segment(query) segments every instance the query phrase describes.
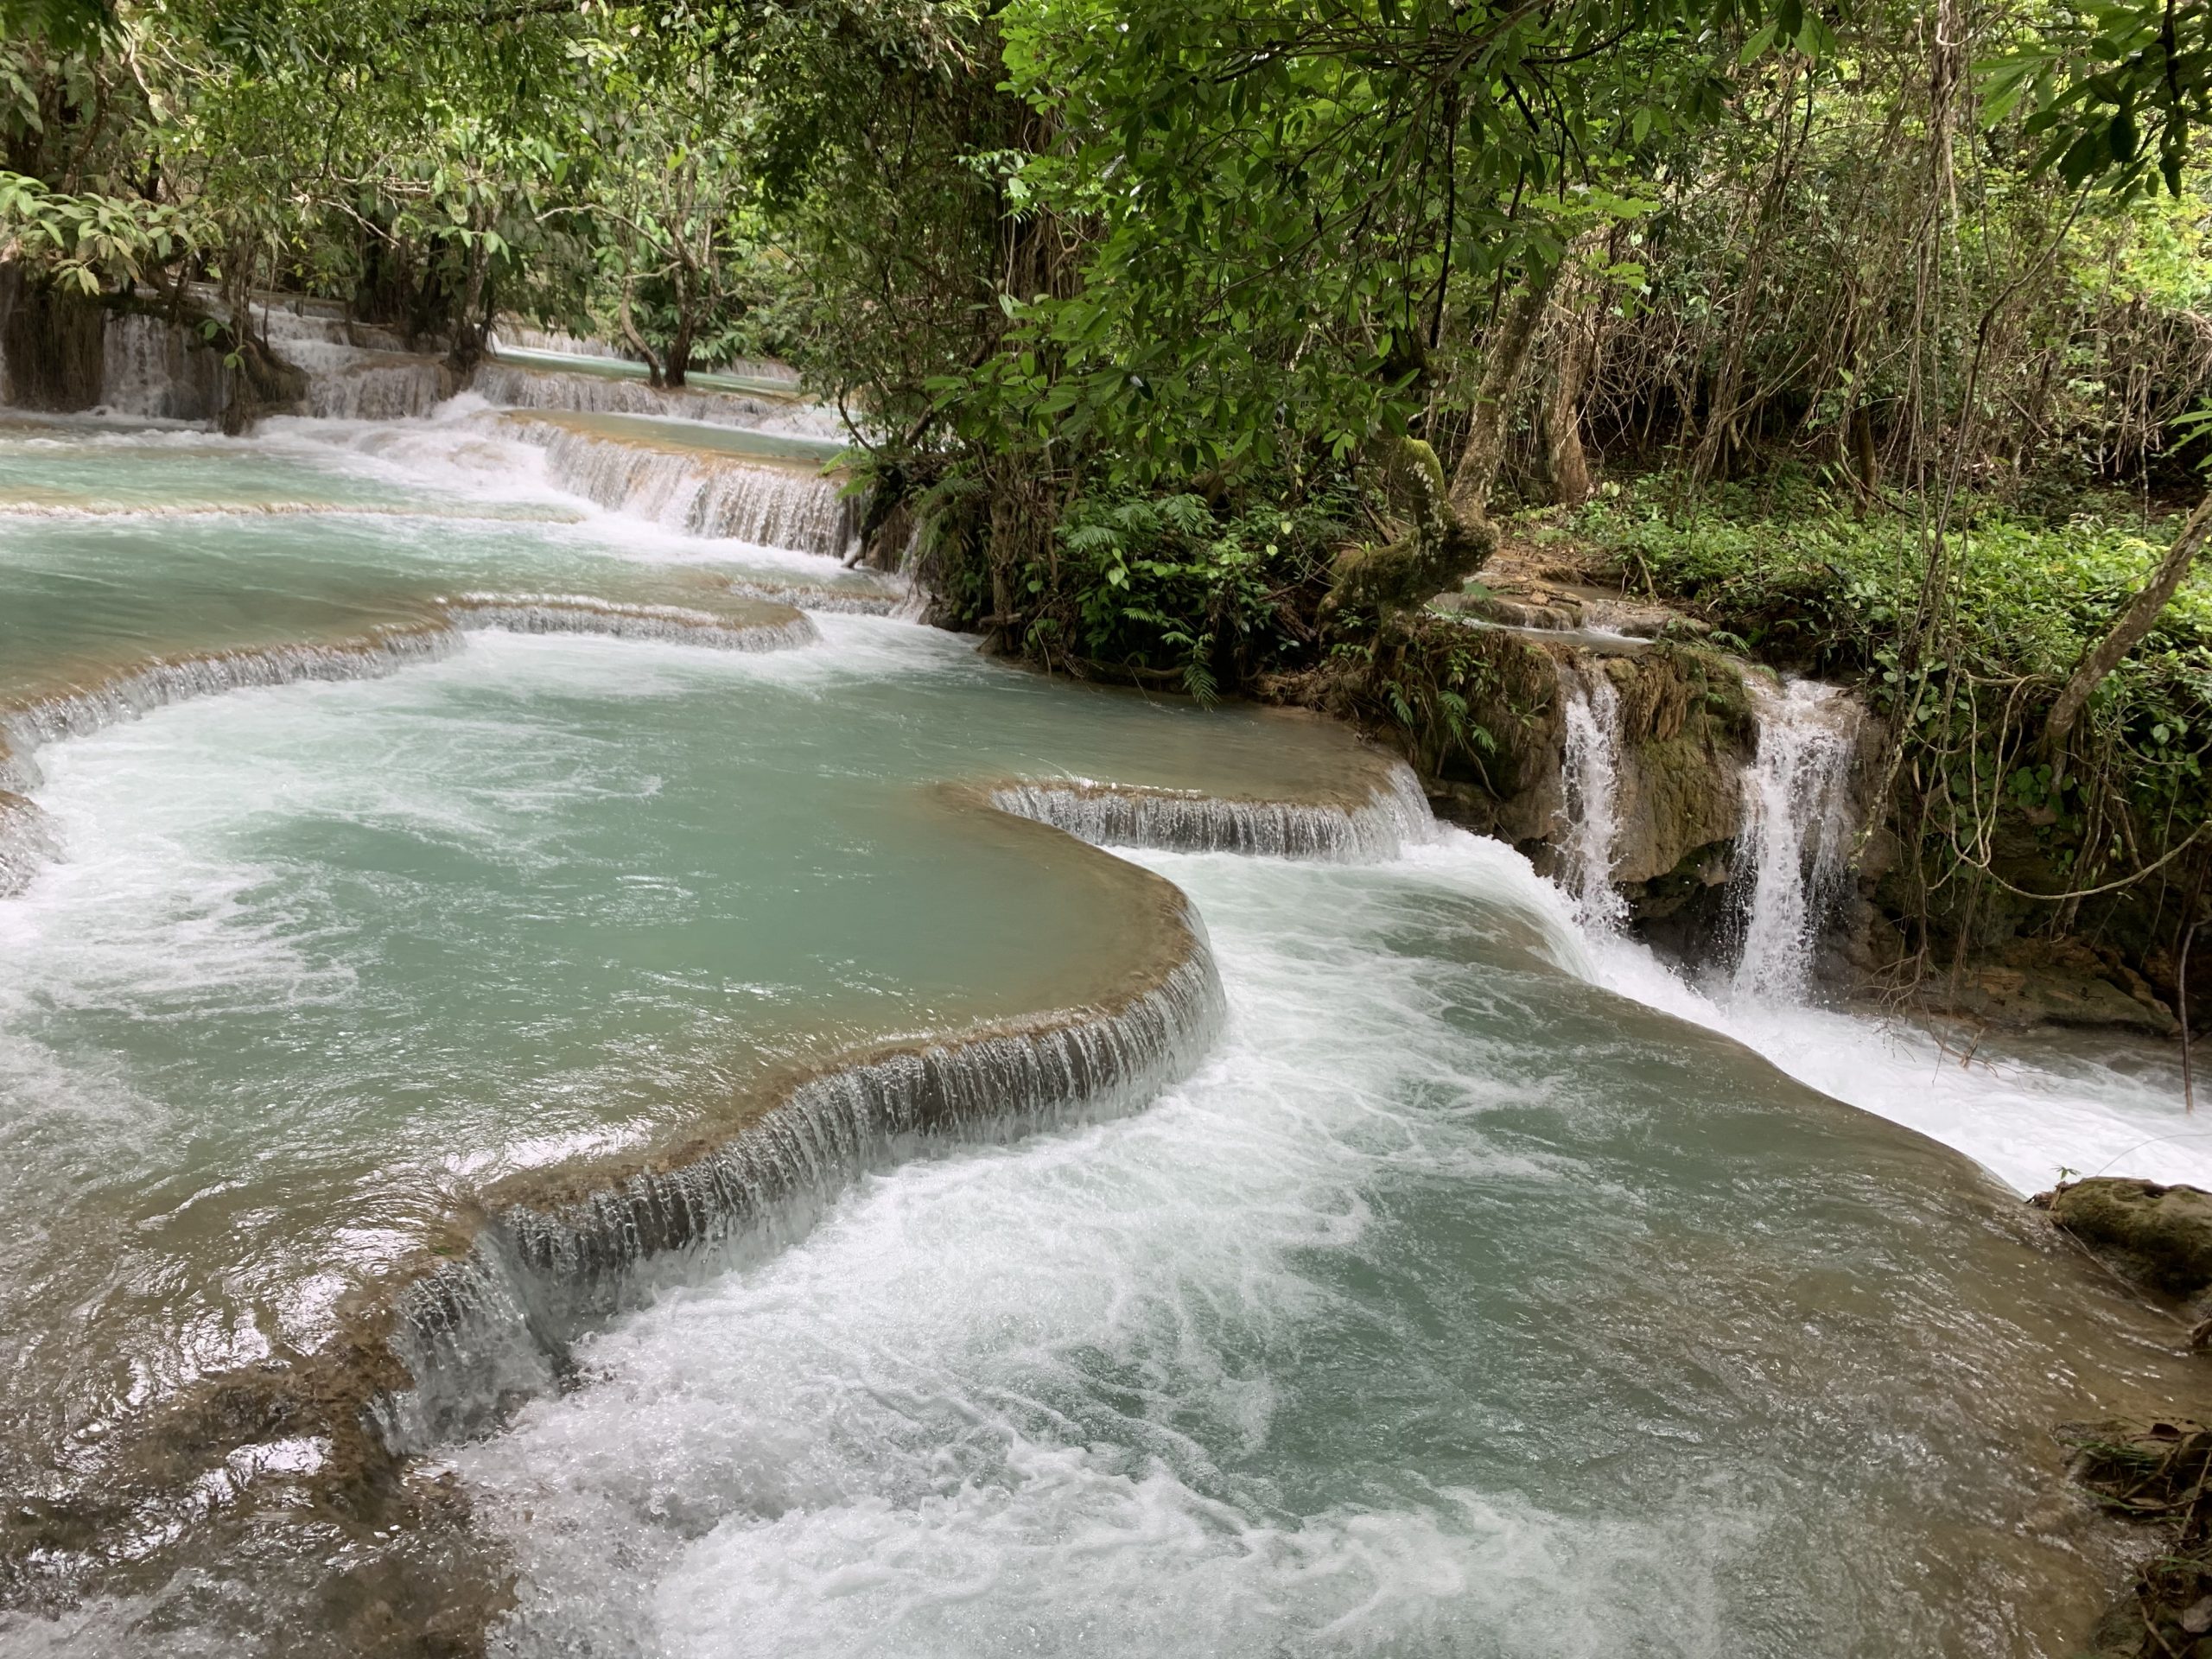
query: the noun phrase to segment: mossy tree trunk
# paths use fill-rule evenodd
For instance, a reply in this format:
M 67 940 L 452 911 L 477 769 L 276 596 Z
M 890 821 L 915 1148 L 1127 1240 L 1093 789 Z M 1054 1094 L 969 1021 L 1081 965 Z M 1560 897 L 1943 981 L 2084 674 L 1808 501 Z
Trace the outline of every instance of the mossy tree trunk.
M 2054 704 L 2045 726 L 2045 741 L 2055 767 L 2063 766 L 2064 746 L 2095 690 L 2149 632 L 2188 574 L 2212 528 L 2212 494 L 2208 494 L 2190 514 L 2146 582 L 2120 613 L 2103 638 L 2083 657 Z
M 1535 336 L 1540 328 L 1560 269 L 1557 263 L 1533 271 L 1492 330 L 1472 407 L 1470 429 L 1449 485 L 1449 506 L 1462 522 L 1470 524 L 1486 522 L 1490 496 L 1503 460 L 1512 409 Z

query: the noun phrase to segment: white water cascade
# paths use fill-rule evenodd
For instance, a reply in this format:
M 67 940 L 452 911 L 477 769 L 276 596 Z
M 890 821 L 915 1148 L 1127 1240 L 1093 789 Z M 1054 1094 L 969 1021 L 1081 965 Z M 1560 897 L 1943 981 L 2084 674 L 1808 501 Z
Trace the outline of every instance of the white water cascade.
M 1618 775 L 1619 718 L 1616 690 L 1601 670 L 1584 676 L 1562 677 L 1567 697 L 1562 781 L 1569 828 L 1561 849 L 1562 883 L 1573 899 L 1578 918 L 1586 926 L 1609 931 L 1617 930 L 1626 918 L 1625 904 L 1612 882 L 1618 826 Z
M 218 416 L 229 398 L 229 372 L 223 365 L 221 352 L 195 343 L 159 315 L 120 311 L 107 317 L 103 332 L 102 404 L 113 413 L 138 418 L 206 421 Z
M 1759 720 L 1758 755 L 1742 778 L 1744 826 L 1738 842 L 1736 880 L 1742 906 L 1742 946 L 1731 988 L 1735 997 L 1799 1002 L 1810 995 L 1813 951 L 1822 923 L 1840 889 L 1852 828 L 1847 777 L 1862 714 L 1859 703 L 1838 688 L 1804 680 L 1767 690 L 1754 679 L 1754 700 Z

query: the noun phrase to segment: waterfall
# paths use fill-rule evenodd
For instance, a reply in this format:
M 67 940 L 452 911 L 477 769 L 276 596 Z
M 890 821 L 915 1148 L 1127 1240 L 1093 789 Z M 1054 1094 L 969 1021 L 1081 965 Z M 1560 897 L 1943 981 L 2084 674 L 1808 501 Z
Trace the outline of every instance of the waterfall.
M 106 318 L 102 336 L 102 404 L 114 413 L 141 418 L 210 421 L 219 416 L 229 397 L 229 375 L 219 352 L 207 348 L 156 315 L 137 312 L 118 312 Z
M 641 378 L 540 369 L 493 360 L 480 365 L 472 388 L 489 403 L 503 407 L 607 414 L 627 414 L 787 433 L 842 437 L 845 429 L 836 412 L 823 406 L 780 397 L 697 388 L 656 389 Z
M 1835 687 L 1801 680 L 1771 690 L 1751 681 L 1759 725 L 1757 760 L 1742 775 L 1744 828 L 1738 843 L 1736 880 L 1742 920 L 1742 950 L 1731 988 L 1736 996 L 1777 1001 L 1803 1001 L 1810 989 L 1812 954 L 1822 923 L 1839 893 L 1852 828 L 1847 776 L 1862 711 L 1855 701 Z
M 0 897 L 10 896 L 26 886 L 35 868 L 54 856 L 57 842 L 47 816 L 36 804 L 22 796 L 0 788 Z M 4 751 L 0 751 L 0 764 L 4 764 Z
M 1434 823 L 1415 774 L 1402 763 L 1393 763 L 1364 801 L 1251 800 L 1076 779 L 1012 782 L 990 789 L 990 802 L 1005 812 L 1053 825 L 1096 845 L 1149 848 L 1177 851 L 1228 851 L 1243 855 L 1368 862 L 1395 858 L 1407 845 L 1432 837 Z
M 857 537 L 855 503 L 843 494 L 841 482 L 802 467 L 599 435 L 550 421 L 515 416 L 500 428 L 504 434 L 538 444 L 547 451 L 549 477 L 557 485 L 607 508 L 649 518 L 680 533 L 842 557 Z
M 486 343 L 488 349 L 495 354 L 504 349 L 527 351 L 621 361 L 632 359 L 629 353 L 604 340 L 574 335 L 563 331 L 542 329 L 504 315 L 496 321 Z
M 740 652 L 764 652 L 800 647 L 819 642 L 820 635 L 806 615 L 798 613 L 753 620 L 677 606 L 620 603 L 577 594 L 468 594 L 442 601 L 445 611 L 464 630 L 494 630 L 524 634 L 585 633 Z
M 1561 675 L 1566 697 L 1563 782 L 1569 829 L 1560 850 L 1563 882 L 1574 900 L 1578 918 L 1586 925 L 1606 931 L 1617 930 L 1626 919 L 1626 906 L 1612 883 L 1618 824 L 1619 717 L 1616 690 L 1600 665 L 1586 675 Z
M 334 372 L 310 372 L 305 412 L 318 418 L 367 421 L 382 421 L 427 417 L 445 396 L 450 381 L 442 365 L 432 359 L 368 359 Z
M 410 1383 L 376 1394 L 368 1414 L 386 1448 L 415 1452 L 492 1428 L 512 1401 L 552 1391 L 570 1368 L 569 1346 L 578 1335 L 650 1293 L 655 1279 L 789 1241 L 845 1183 L 935 1137 L 1001 1135 L 1035 1125 L 1131 1109 L 1195 1065 L 1224 1025 L 1226 1001 L 1195 912 L 1159 877 L 1140 876 L 1165 925 L 1165 957 L 1119 1005 L 1063 1011 L 992 1029 L 890 1046 L 772 1088 L 733 1116 L 735 1127 L 671 1156 L 580 1192 L 573 1184 L 489 1201 L 469 1250 L 405 1285 L 394 1305 L 391 1345 Z

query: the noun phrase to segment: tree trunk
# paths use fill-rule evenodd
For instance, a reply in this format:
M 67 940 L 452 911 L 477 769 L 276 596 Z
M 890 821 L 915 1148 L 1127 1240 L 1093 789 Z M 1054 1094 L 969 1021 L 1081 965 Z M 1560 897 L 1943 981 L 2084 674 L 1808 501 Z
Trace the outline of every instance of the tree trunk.
M 1450 484 L 1450 505 L 1459 518 L 1470 524 L 1486 522 L 1490 494 L 1503 461 L 1510 415 L 1534 337 L 1541 321 L 1560 267 L 1557 264 L 1531 274 L 1515 301 L 1493 329 L 1472 409 L 1470 429 Z
M 660 359 L 647 342 L 635 324 L 632 313 L 629 282 L 626 278 L 619 302 L 618 322 L 623 336 L 648 367 L 648 385 L 659 389 L 664 385 L 664 372 Z
M 683 388 L 686 384 L 695 332 L 695 325 L 688 284 L 679 284 L 677 330 L 669 347 L 664 365 L 664 383 L 671 388 Z
M 470 245 L 462 293 L 453 323 L 448 363 L 456 374 L 465 377 L 471 375 L 483 355 L 485 332 L 478 316 L 484 299 L 488 257 L 480 238 Z
M 1580 429 L 1582 394 L 1595 363 L 1599 329 L 1598 312 L 1604 303 L 1605 285 L 1585 274 L 1573 281 L 1562 309 L 1565 322 L 1544 416 L 1547 461 L 1555 499 L 1562 505 L 1578 505 L 1592 493 L 1593 484 Z
M 2053 707 L 2045 728 L 2045 744 L 2056 771 L 2063 767 L 2065 742 L 2096 688 L 2149 632 L 2188 574 L 2196 554 L 2212 529 L 2212 493 L 2195 507 L 2145 586 L 2121 612 L 2105 637 L 2082 659 Z
M 1879 483 L 1879 465 L 1871 416 L 1863 405 L 1853 409 L 1849 429 L 1850 437 L 1859 488 L 1863 497 L 1871 500 L 1878 493 Z

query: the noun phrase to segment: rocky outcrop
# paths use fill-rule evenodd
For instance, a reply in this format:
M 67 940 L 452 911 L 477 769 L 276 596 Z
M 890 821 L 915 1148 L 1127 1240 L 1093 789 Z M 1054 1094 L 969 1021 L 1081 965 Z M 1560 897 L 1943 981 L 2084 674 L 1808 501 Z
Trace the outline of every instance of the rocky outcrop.
M 1965 959 L 1955 974 L 1934 974 L 1922 984 L 1919 1001 L 1931 1010 L 2006 1029 L 2050 1025 L 2170 1036 L 2178 1033 L 2178 1021 L 2151 987 L 2114 950 L 2101 950 L 2076 941 L 2026 937 Z
M 1477 777 L 1439 779 L 1439 804 L 1468 827 L 1509 841 L 1548 870 L 1570 823 L 1564 779 L 1567 700 L 1573 683 L 1600 677 L 1611 690 L 1618 719 L 1616 880 L 1656 916 L 1678 914 L 1690 900 L 1721 887 L 1742 817 L 1741 772 L 1756 749 L 1757 723 L 1736 667 L 1714 652 L 1665 642 L 1631 652 L 1491 630 L 1459 648 L 1481 653 L 1495 671 L 1474 677 L 1476 690 L 1492 695 L 1470 702 L 1470 711 L 1495 744 Z
M 2148 1422 L 2114 1420 L 2061 1426 L 2056 1436 L 2069 1452 L 2069 1473 L 2095 1493 L 2107 1512 L 2152 1528 L 2164 1535 L 2137 1574 L 2129 1590 L 2098 1624 L 2082 1652 L 2092 1659 L 2212 1659 L 2212 1531 L 2207 1531 L 2208 1510 L 2212 1505 L 2212 1429 L 2189 1418 Z
M 2048 1212 L 2052 1222 L 2126 1279 L 2147 1290 L 2203 1312 L 2212 1288 L 2212 1194 L 2193 1186 L 2161 1185 L 2139 1179 L 2094 1177 L 2060 1185 L 2031 1201 Z

